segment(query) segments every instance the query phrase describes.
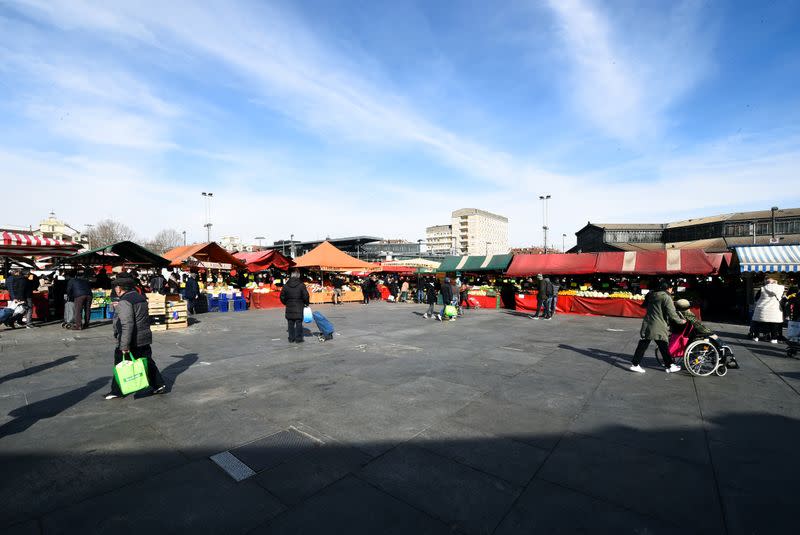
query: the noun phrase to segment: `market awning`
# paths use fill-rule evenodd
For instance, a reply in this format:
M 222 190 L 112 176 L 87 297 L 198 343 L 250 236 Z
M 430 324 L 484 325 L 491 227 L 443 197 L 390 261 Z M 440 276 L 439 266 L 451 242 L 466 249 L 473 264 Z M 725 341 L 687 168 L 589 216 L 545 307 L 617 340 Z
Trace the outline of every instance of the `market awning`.
M 513 277 L 519 277 L 544 274 L 574 275 L 595 273 L 597 260 L 597 253 L 579 253 L 575 254 L 543 254 L 515 255 L 505 275 Z
M 449 256 L 444 258 L 437 271 L 441 273 L 456 272 L 505 271 L 511 262 L 513 254 L 501 254 L 499 255 L 477 256 Z
M 232 255 L 242 261 L 247 265 L 247 270 L 253 273 L 266 270 L 273 267 L 285 271 L 294 266 L 294 262 L 276 250 L 267 250 L 269 251 L 249 252 L 243 252 Z
M 772 245 L 770 246 L 750 246 L 736 247 L 735 250 L 741 272 L 800 272 L 800 245 Z
M 80 250 L 81 246 L 79 243 L 61 241 L 49 238 L 39 237 L 29 234 L 3 232 L 0 247 L 0 256 L 69 256 Z
M 164 253 L 164 257 L 168 260 L 171 267 L 181 267 L 213 269 L 220 269 L 227 270 L 233 267 L 240 268 L 244 268 L 246 264 L 214 242 L 209 242 L 178 247 Z
M 596 267 L 596 273 L 613 274 L 662 275 L 688 274 L 693 275 L 711 275 L 717 273 L 717 269 L 704 251 L 700 250 L 675 250 L 624 252 L 605 252 L 597 253 L 598 257 Z
M 340 250 L 330 243 L 327 240 L 304 255 L 295 259 L 295 266 L 299 268 L 318 268 L 327 271 L 375 271 L 377 266 L 371 263 L 355 258 Z
M 102 265 L 113 266 L 129 264 L 158 267 L 165 267 L 170 263 L 167 259 L 131 241 L 122 241 L 65 258 L 60 261 L 66 263 L 86 265 Z

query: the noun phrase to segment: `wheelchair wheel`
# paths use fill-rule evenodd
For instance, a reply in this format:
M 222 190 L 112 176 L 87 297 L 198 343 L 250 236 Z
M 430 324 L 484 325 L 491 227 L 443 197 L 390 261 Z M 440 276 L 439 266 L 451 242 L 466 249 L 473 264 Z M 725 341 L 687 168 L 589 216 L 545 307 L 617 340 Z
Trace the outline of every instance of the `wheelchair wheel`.
M 685 352 L 684 363 L 686 370 L 696 376 L 708 376 L 715 372 L 718 368 L 720 363 L 720 356 L 716 348 L 709 342 L 705 340 L 697 340 L 689 344 Z
M 727 366 L 723 363 L 722 363 L 716 368 L 715 372 L 717 376 L 722 377 L 726 375 L 728 370 Z

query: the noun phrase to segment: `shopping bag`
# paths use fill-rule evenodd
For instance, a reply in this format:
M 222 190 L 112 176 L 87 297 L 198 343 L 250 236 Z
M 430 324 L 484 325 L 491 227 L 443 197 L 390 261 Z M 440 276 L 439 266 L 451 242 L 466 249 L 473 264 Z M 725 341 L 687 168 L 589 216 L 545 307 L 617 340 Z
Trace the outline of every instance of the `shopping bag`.
M 453 305 L 447 305 L 445 308 L 444 313 L 445 317 L 451 318 L 457 316 L 458 312 L 456 307 Z
M 680 333 L 672 333 L 669 338 L 668 348 L 670 355 L 674 358 L 676 358 L 684 356 L 685 350 L 689 342 L 689 338 L 688 334 L 690 330 L 688 326 Z
M 150 387 L 147 377 L 147 358 L 135 358 L 131 352 L 127 352 L 122 355 L 123 360 L 115 366 L 114 373 L 114 377 L 118 384 L 123 395 L 125 395 Z M 129 359 L 126 359 L 126 353 Z
M 317 311 L 313 311 L 313 317 L 315 322 L 317 326 L 320 330 L 323 335 L 330 335 L 334 333 L 334 328 L 331 322 L 321 313 Z
M 313 320 L 313 315 L 312 311 L 310 307 L 304 307 L 303 314 L 303 322 L 306 323 L 311 323 Z

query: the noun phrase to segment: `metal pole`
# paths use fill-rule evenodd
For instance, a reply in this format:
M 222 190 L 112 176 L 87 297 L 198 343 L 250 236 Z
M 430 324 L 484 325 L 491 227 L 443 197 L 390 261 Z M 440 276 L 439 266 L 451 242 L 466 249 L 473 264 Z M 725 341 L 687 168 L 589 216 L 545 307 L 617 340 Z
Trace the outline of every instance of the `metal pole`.
M 186 230 L 182 231 L 183 239 L 183 245 L 186 246 Z
M 562 234 L 562 253 L 565 253 L 565 242 L 566 234 Z
M 756 221 L 754 221 L 752 222 L 753 230 L 753 245 L 757 244 L 756 243 L 757 225 Z
M 773 207 L 771 208 L 772 216 L 772 240 L 774 243 L 775 237 L 776 239 L 775 224 L 776 222 L 775 217 L 775 213 L 778 209 L 778 207 Z

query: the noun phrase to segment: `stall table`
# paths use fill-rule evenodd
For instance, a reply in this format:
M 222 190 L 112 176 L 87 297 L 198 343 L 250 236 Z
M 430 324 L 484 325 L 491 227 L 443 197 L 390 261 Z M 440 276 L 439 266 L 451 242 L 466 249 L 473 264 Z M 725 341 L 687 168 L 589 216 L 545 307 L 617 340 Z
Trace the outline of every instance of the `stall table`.
M 498 301 L 497 296 L 477 295 L 469 294 L 469 298 L 476 300 L 479 304 L 480 308 L 494 309 L 498 307 L 497 302 Z
M 557 300 L 556 313 L 563 313 L 636 318 L 644 318 L 647 309 L 642 306 L 643 301 L 639 300 L 620 298 L 597 298 L 566 295 L 559 295 Z M 535 294 L 517 294 L 515 301 L 517 310 L 531 312 L 536 312 L 538 302 Z M 699 307 L 691 307 L 692 312 L 701 321 L 701 312 Z

